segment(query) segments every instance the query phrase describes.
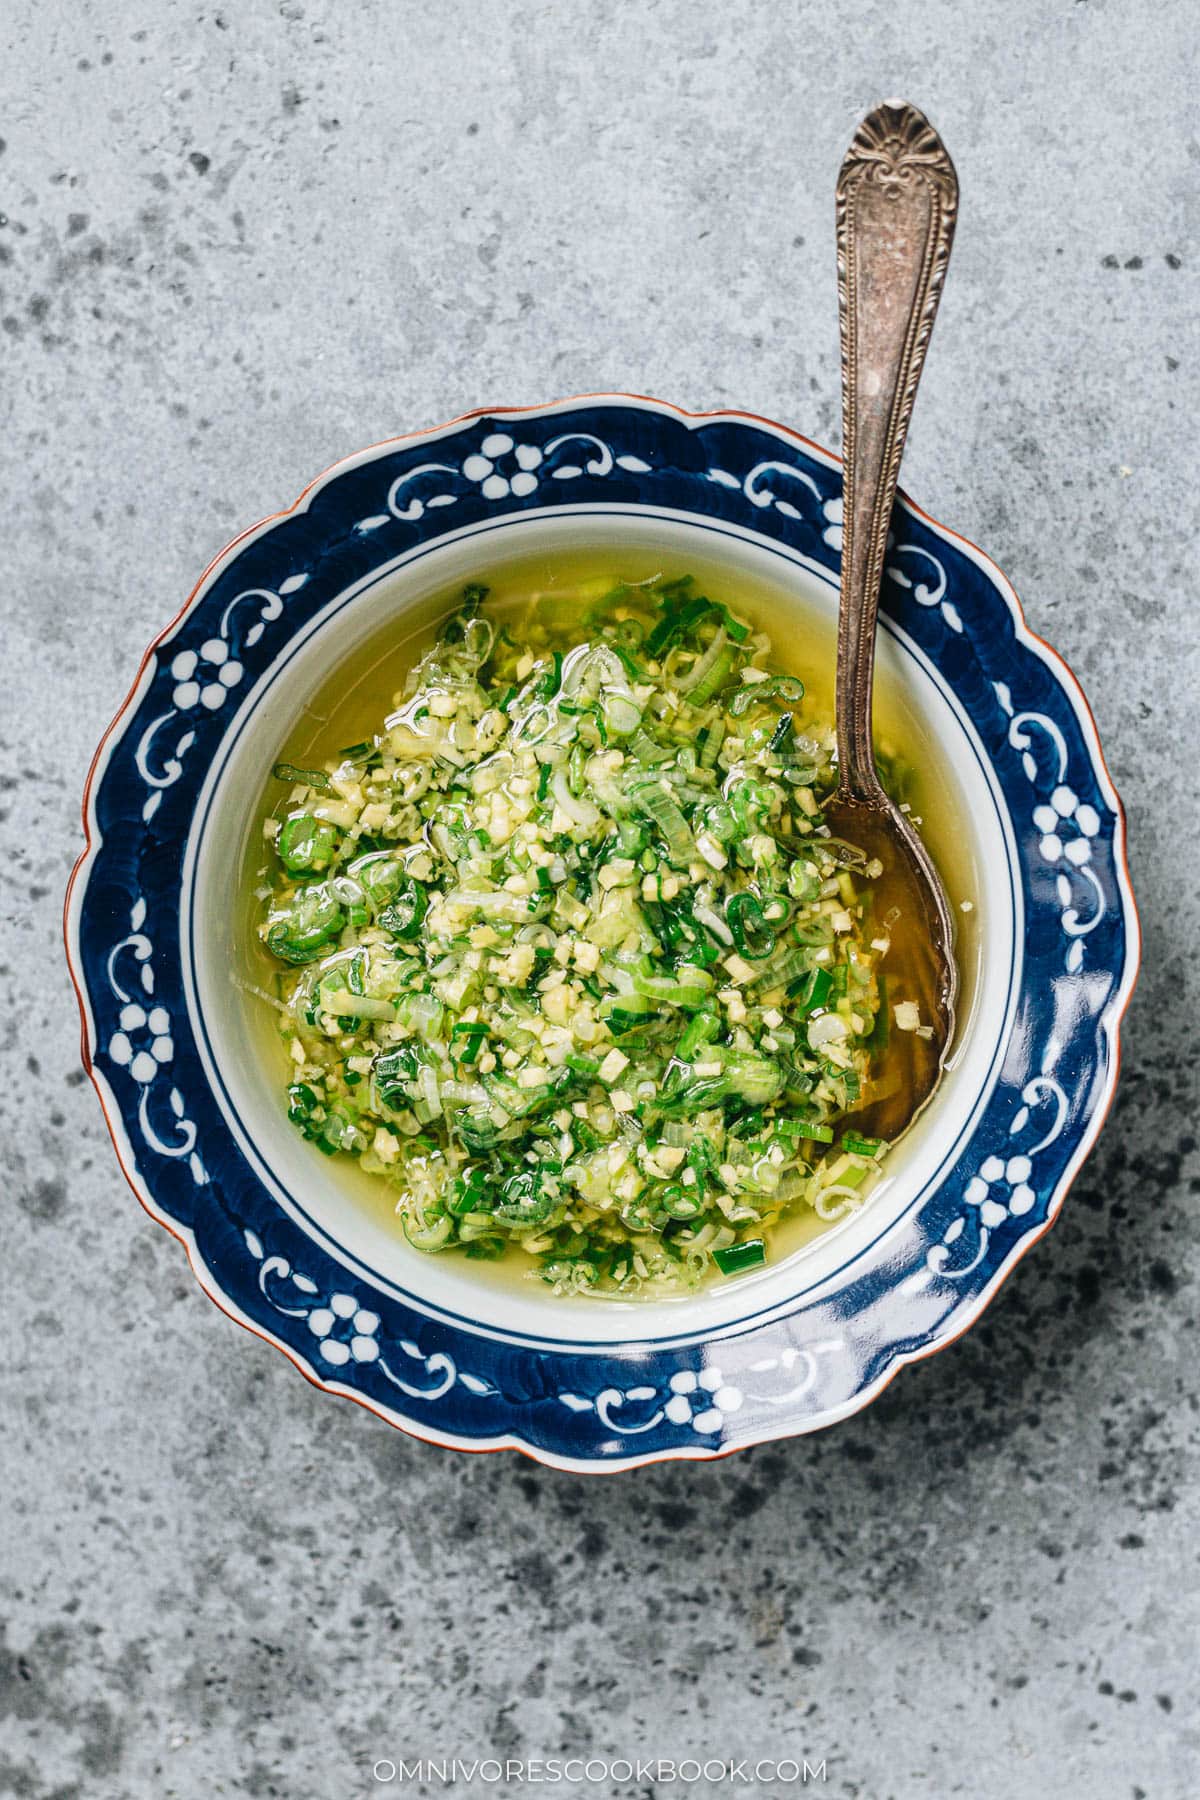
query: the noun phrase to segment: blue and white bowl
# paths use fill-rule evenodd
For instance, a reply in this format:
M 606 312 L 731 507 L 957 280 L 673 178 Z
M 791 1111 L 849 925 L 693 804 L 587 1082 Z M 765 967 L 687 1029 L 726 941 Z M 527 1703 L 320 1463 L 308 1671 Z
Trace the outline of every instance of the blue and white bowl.
M 211 565 L 179 616 L 151 649 L 93 764 L 85 804 L 87 842 L 67 898 L 67 944 L 83 1017 L 84 1053 L 126 1174 L 146 1209 L 182 1241 L 202 1287 L 232 1317 L 278 1346 L 311 1379 L 424 1439 L 463 1449 L 519 1448 L 562 1468 L 609 1471 L 668 1457 L 702 1458 L 827 1425 L 865 1406 L 903 1364 L 937 1349 L 968 1327 L 1054 1216 L 1101 1126 L 1117 1077 L 1119 1021 L 1136 973 L 1138 929 L 1125 859 L 1123 818 L 1081 690 L 1062 661 L 1027 629 L 1011 586 L 986 556 L 904 500 L 898 512 L 883 601 L 880 665 L 918 719 L 965 829 L 979 907 L 978 946 L 954 1054 L 934 1101 L 889 1160 L 886 1178 L 860 1213 L 780 1262 L 679 1303 L 557 1299 L 537 1286 L 483 1282 L 458 1259 L 422 1256 L 352 1195 L 286 1121 L 274 1076 L 257 1055 L 245 997 L 229 976 L 238 959 L 230 884 L 261 784 L 306 690 L 390 618 L 407 627 L 457 582 L 529 557 L 619 544 L 785 589 L 826 628 L 836 612 L 842 498 L 838 460 L 782 427 L 739 413 L 690 415 L 653 400 L 601 395 L 530 410 L 485 412 L 359 453 L 321 477 L 292 508 L 245 533 Z

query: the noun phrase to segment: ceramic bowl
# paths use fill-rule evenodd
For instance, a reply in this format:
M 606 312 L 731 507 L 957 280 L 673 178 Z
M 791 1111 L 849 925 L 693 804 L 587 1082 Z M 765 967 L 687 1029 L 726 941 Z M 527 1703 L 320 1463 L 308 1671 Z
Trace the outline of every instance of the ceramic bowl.
M 88 777 L 84 849 L 67 898 L 67 944 L 83 1018 L 84 1054 L 126 1175 L 147 1210 L 182 1241 L 201 1286 L 229 1315 L 278 1346 L 310 1379 L 423 1438 L 463 1449 L 520 1448 L 561 1467 L 603 1471 L 668 1457 L 702 1458 L 826 1425 L 863 1407 L 903 1364 L 939 1348 L 971 1323 L 1053 1217 L 1100 1127 L 1117 1079 L 1118 1023 L 1134 979 L 1138 941 L 1120 811 L 1084 697 L 1063 661 L 1028 630 L 1012 588 L 989 558 L 903 499 L 897 511 L 881 612 L 880 675 L 909 716 L 960 826 L 956 858 L 977 906 L 955 1050 L 936 1098 L 888 1161 L 886 1178 L 861 1212 L 776 1263 L 681 1302 L 557 1299 L 534 1283 L 481 1281 L 470 1263 L 418 1254 L 289 1127 L 234 970 L 240 957 L 231 885 L 263 779 L 307 690 L 387 623 L 407 630 L 458 582 L 528 558 L 618 546 L 787 595 L 792 628 L 829 650 L 836 607 L 842 498 L 839 461 L 787 429 L 738 412 L 691 415 L 654 400 L 601 395 L 534 409 L 483 411 L 347 458 L 309 487 L 293 507 L 246 532 L 218 557 L 146 658 Z

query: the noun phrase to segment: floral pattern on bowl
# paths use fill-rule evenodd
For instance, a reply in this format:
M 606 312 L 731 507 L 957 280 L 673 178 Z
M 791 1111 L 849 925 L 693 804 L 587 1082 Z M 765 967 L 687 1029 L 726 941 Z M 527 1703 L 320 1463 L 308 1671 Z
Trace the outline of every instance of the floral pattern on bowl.
M 180 939 L 182 869 L 206 769 L 278 654 L 331 600 L 407 550 L 488 518 L 555 506 L 660 509 L 759 534 L 836 579 L 841 541 L 841 479 L 837 460 L 783 428 L 740 414 L 689 415 L 658 402 L 615 396 L 476 415 L 363 453 L 325 474 L 292 509 L 234 543 L 208 570 L 182 614 L 151 650 L 94 763 L 84 810 L 88 841 L 67 897 L 68 952 L 83 1014 L 84 1052 L 127 1176 L 150 1213 L 183 1240 L 200 1283 L 228 1313 L 278 1346 L 318 1384 L 354 1398 L 415 1435 L 460 1448 L 520 1447 L 560 1467 L 610 1470 L 664 1457 L 702 1457 L 823 1426 L 864 1406 L 903 1364 L 944 1344 L 978 1316 L 1007 1272 L 1050 1222 L 1100 1126 L 1116 1083 L 1118 1023 L 1134 980 L 1139 936 L 1124 854 L 1124 824 L 1085 702 L 1066 666 L 1028 631 L 1010 586 L 984 555 L 901 500 L 888 559 L 883 609 L 921 650 L 968 712 L 1008 815 L 1025 920 L 1019 1015 L 999 1078 L 956 1161 L 882 1245 L 849 1261 L 832 1290 L 704 1336 L 583 1346 L 477 1329 L 371 1279 L 281 1208 L 228 1131 L 205 1071 Z

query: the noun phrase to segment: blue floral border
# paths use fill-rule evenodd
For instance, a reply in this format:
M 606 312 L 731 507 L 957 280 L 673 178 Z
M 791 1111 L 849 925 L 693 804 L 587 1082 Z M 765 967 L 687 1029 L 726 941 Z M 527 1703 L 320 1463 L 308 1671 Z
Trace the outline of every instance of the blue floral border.
M 1136 956 L 1136 921 L 1124 866 L 1122 820 L 1064 674 L 1033 647 L 997 573 L 905 503 L 897 513 L 883 607 L 932 659 L 971 717 L 1001 788 L 1016 840 L 1027 922 L 1019 1013 L 1000 1082 L 961 1159 L 885 1252 L 864 1252 L 835 1296 L 706 1345 L 541 1350 L 442 1322 L 354 1278 L 280 1210 L 234 1144 L 202 1070 L 184 998 L 179 937 L 181 857 L 206 767 L 241 698 L 292 635 L 338 594 L 407 550 L 473 522 L 556 504 L 653 504 L 756 530 L 837 573 L 841 532 L 841 471 L 811 446 L 737 414 L 692 420 L 658 403 L 597 400 L 511 415 L 487 415 L 368 453 L 324 477 L 297 507 L 225 557 L 154 653 L 151 669 L 116 723 L 92 793 L 91 844 L 77 872 L 71 939 L 94 1071 L 120 1121 L 127 1171 L 154 1211 L 183 1235 L 206 1288 L 323 1381 L 423 1436 L 482 1448 L 512 1442 L 568 1467 L 612 1467 L 664 1455 L 700 1455 L 813 1427 L 861 1406 L 896 1365 L 958 1331 L 983 1304 L 1009 1260 L 1051 1217 L 1112 1089 L 1116 1025 Z M 1069 983 L 1074 1030 L 1062 1044 L 1052 1029 Z

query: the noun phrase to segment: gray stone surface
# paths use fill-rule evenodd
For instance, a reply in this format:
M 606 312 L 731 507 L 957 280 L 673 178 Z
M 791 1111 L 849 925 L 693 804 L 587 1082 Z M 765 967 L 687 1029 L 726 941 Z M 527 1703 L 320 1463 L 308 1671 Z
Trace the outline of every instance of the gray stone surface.
M 998 1800 L 1018 1794 L 1187 1800 L 1200 1788 L 1196 1702 L 1195 1152 L 1197 172 L 1194 39 L 1184 3 L 752 4 L 474 4 L 9 0 L 0 25 L 0 389 L 4 632 L 3 1269 L 0 1790 L 33 1799 L 235 1795 L 340 1798 L 378 1792 L 371 1764 L 401 1754 L 790 1755 L 827 1760 L 827 1792 L 869 1800 Z M 1059 1224 L 965 1341 L 900 1378 L 869 1413 L 818 1439 L 598 1482 L 424 1447 L 308 1387 L 276 1353 L 220 1318 L 124 1186 L 78 1060 L 57 921 L 86 763 L 147 642 L 221 543 L 346 450 L 480 402 L 532 401 L 607 385 L 763 411 L 827 440 L 836 435 L 832 176 L 859 112 L 895 91 L 926 105 L 954 151 L 965 197 L 959 241 L 905 472 L 911 492 L 994 554 L 1089 690 L 1129 818 L 1148 948 L 1116 1111 Z

